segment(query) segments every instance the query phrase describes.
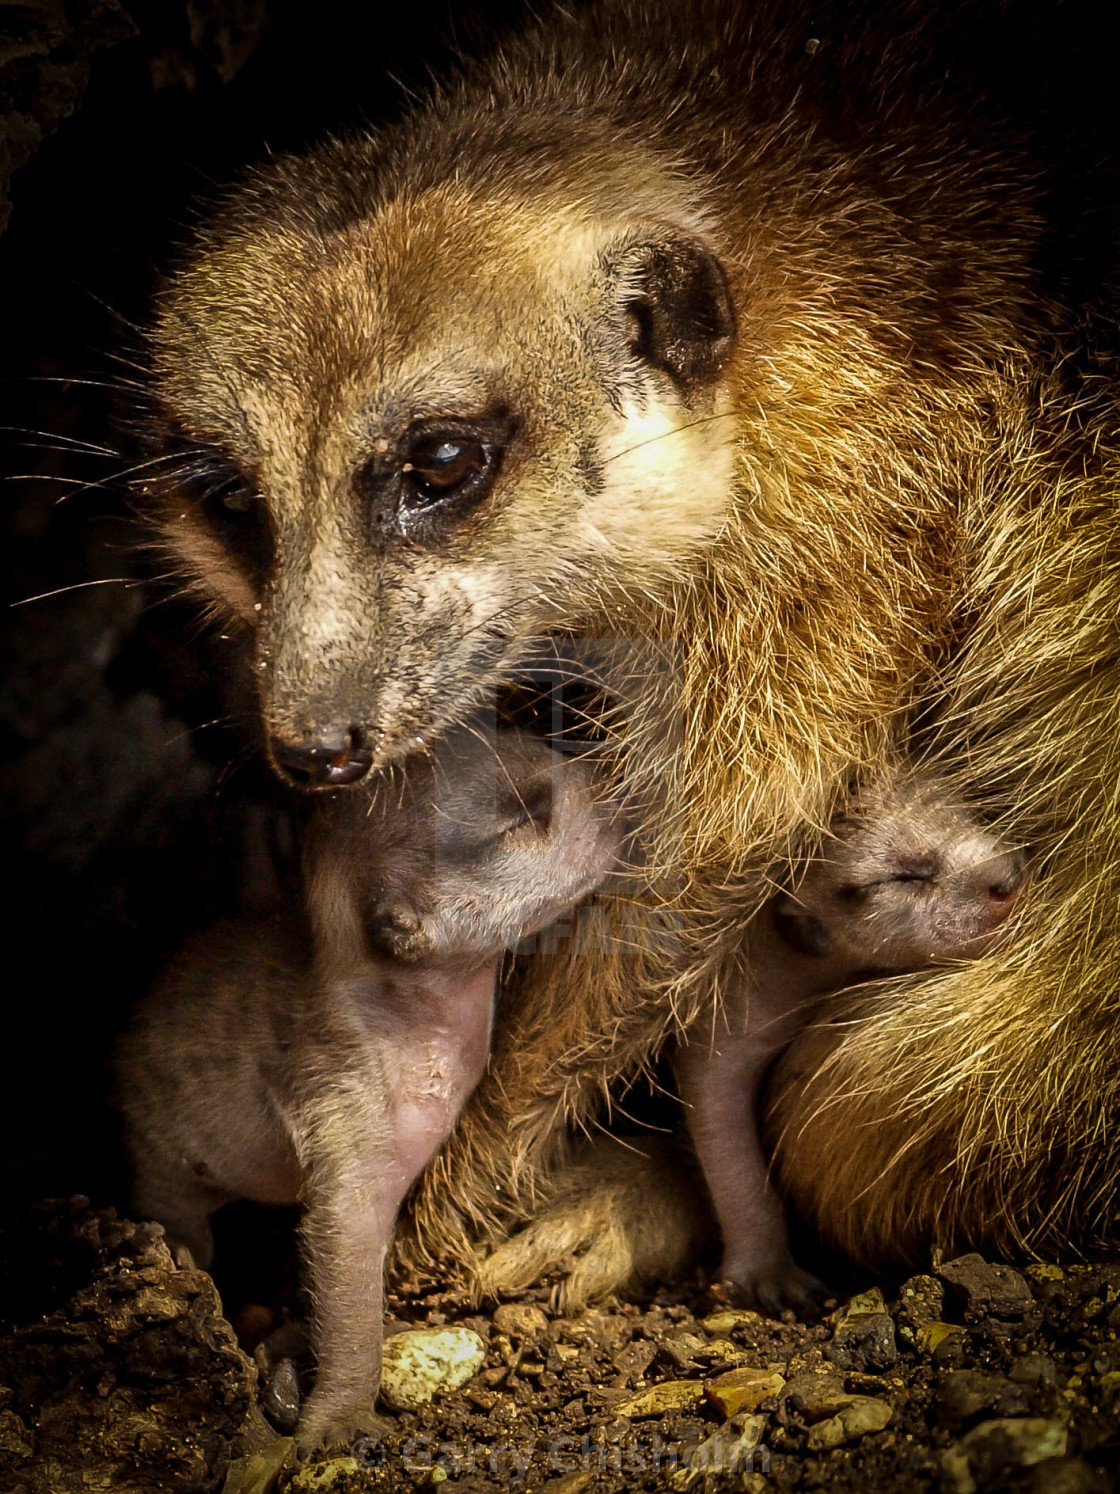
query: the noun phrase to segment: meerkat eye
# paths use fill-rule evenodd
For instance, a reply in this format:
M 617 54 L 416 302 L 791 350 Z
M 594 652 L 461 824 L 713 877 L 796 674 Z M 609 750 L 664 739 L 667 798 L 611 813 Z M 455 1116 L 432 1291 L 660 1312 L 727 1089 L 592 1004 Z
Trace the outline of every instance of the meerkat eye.
M 419 437 L 409 446 L 407 459 L 400 467 L 407 494 L 406 502 L 412 507 L 422 507 L 437 503 L 453 495 L 459 497 L 478 496 L 492 484 L 499 449 L 479 440 L 434 433 Z
M 273 535 L 267 507 L 248 476 L 222 453 L 213 453 L 198 459 L 195 465 L 182 475 L 179 485 L 194 501 L 200 514 L 259 584 L 266 576 L 273 559 Z

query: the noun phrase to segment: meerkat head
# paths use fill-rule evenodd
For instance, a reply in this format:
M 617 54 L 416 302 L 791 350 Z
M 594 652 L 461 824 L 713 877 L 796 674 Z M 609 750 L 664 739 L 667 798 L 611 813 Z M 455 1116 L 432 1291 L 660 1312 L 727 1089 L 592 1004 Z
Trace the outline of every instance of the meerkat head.
M 811 861 L 792 891 L 779 894 L 774 907 L 777 925 L 785 940 L 801 953 L 831 959 L 851 970 L 899 971 L 983 955 L 1005 932 L 1027 884 L 1027 858 L 1022 850 L 1008 844 L 964 807 L 946 784 L 920 781 L 883 794 L 868 794 L 853 814 L 843 819 L 819 860 Z
M 164 293 L 153 335 L 156 399 L 184 456 L 183 473 L 153 493 L 163 540 L 194 587 L 253 630 L 261 708 L 274 764 L 292 780 L 313 788 L 353 782 L 372 767 L 399 761 L 475 707 L 518 663 L 534 636 L 584 625 L 602 628 L 631 588 L 668 589 L 691 554 L 715 536 L 726 514 L 732 471 L 729 370 L 736 322 L 728 280 L 684 184 L 641 153 L 553 147 L 554 160 L 512 150 L 471 170 L 469 142 L 451 171 L 393 166 L 371 142 L 327 146 L 315 157 L 280 163 L 249 182 L 200 240 Z
M 433 754 L 372 782 L 372 794 L 331 795 L 319 804 L 308 855 L 310 906 L 320 965 L 352 966 L 371 954 L 414 965 L 456 958 L 489 959 L 548 925 L 599 886 L 615 864 L 626 832 L 624 807 L 609 796 L 591 759 L 565 759 L 540 739 L 507 729 L 494 735 L 466 727 L 447 734 Z

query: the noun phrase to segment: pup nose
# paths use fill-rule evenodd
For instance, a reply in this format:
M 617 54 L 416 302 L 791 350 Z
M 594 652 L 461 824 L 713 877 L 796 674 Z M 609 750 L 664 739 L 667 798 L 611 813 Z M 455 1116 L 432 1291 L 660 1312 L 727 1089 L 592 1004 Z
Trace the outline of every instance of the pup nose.
M 1026 870 L 1024 858 L 1018 852 L 1007 852 L 987 863 L 984 868 L 981 888 L 990 921 L 995 925 L 1005 920 L 1013 910 L 1025 882 Z
M 270 744 L 272 758 L 281 775 L 301 788 L 333 788 L 353 783 L 365 776 L 372 766 L 373 754 L 363 742 L 359 728 L 352 727 L 335 738 L 325 737 L 315 741 L 293 744 L 273 738 Z

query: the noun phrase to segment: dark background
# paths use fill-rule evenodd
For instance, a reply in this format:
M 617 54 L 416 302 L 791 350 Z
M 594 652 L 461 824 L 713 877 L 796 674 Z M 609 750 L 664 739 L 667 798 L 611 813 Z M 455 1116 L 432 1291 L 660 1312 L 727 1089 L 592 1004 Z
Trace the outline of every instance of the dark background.
M 120 476 L 136 457 L 133 432 L 143 413 L 143 327 L 153 292 L 200 207 L 245 164 L 337 131 L 391 119 L 456 48 L 485 46 L 495 24 L 524 11 L 516 0 L 474 6 L 423 0 L 405 6 L 301 4 L 286 0 L 127 0 L 123 10 L 103 0 L 40 0 L 0 11 L 0 110 L 11 142 L 10 217 L 0 244 L 0 533 L 0 824 L 5 846 L 4 941 L 0 949 L 0 1187 L 6 1200 L 82 1191 L 98 1202 L 122 1202 L 122 1177 L 106 1074 L 112 1038 L 132 1003 L 188 930 L 266 896 L 289 863 L 288 798 L 255 758 L 251 724 L 236 717 L 238 647 L 201 628 L 198 612 L 158 582 Z

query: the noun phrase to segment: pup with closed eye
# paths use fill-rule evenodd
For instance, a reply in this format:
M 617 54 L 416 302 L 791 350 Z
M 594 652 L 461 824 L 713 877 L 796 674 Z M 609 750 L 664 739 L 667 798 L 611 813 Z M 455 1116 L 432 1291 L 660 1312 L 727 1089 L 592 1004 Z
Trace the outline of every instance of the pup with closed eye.
M 676 1055 L 675 1071 L 693 1142 L 705 1176 L 723 1237 L 722 1275 L 751 1304 L 776 1314 L 782 1307 L 811 1308 L 829 1295 L 826 1287 L 792 1261 L 783 1207 L 770 1182 L 757 1124 L 759 1094 L 766 1071 L 799 1030 L 821 1013 L 825 996 L 861 979 L 978 957 L 994 945 L 1019 901 L 1026 879 L 1026 858 L 978 820 L 950 787 L 932 778 L 913 777 L 864 793 L 834 827 L 821 856 L 808 864 L 790 890 L 779 893 L 754 921 L 747 939 L 744 978 L 725 1003 L 715 1029 L 710 1020 L 693 1027 Z
M 552 922 L 598 886 L 616 861 L 622 838 L 622 811 L 603 789 L 590 762 L 563 759 L 540 740 L 506 729 L 491 740 L 467 730 L 451 735 L 434 754 L 375 784 L 373 792 L 324 797 L 308 838 L 305 919 L 285 913 L 270 923 L 229 923 L 188 945 L 157 985 L 118 1046 L 117 1069 L 140 1216 L 159 1219 L 180 1264 L 209 1267 L 213 1250 L 210 1215 L 232 1198 L 305 1205 L 302 1240 L 315 1310 L 316 1385 L 303 1408 L 297 1432 L 302 1450 L 347 1445 L 369 1421 L 380 1378 L 384 1264 L 401 1201 L 450 1131 L 487 1064 L 498 963 L 503 952 Z

